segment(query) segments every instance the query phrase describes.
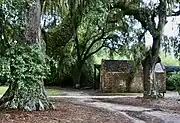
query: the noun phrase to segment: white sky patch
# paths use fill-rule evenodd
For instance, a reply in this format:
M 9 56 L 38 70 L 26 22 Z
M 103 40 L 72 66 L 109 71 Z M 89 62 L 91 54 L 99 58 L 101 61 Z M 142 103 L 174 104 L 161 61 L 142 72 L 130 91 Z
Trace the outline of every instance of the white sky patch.
M 164 35 L 165 35 L 169 37 L 174 37 L 178 36 L 178 24 L 180 24 L 180 16 L 176 17 L 168 17 L 167 19 L 168 23 L 165 25 L 164 30 Z M 152 46 L 153 41 L 152 37 L 148 31 L 145 35 L 146 45 L 147 47 Z M 146 3 L 146 5 L 152 4 L 159 3 L 159 0 L 143 0 L 144 3 Z M 156 18 L 155 21 L 158 22 L 158 18 Z
M 168 17 L 167 19 L 168 23 L 165 25 L 164 30 L 164 35 L 168 36 L 169 37 L 174 37 L 178 36 L 178 32 L 179 34 L 178 29 L 178 24 L 180 24 L 180 16 L 176 17 Z M 145 35 L 146 45 L 147 46 L 152 46 L 153 39 L 152 38 L 152 37 L 148 31 Z
M 167 18 L 168 22 L 165 26 L 164 30 L 164 34 L 168 36 L 169 37 L 173 36 L 174 37 L 178 35 L 178 24 L 180 24 L 180 17 L 169 17 L 171 18 Z
M 148 32 L 150 31 L 146 32 L 145 37 L 145 41 L 147 42 L 145 42 L 147 47 L 152 46 L 153 40 L 153 39 L 150 33 Z
M 143 2 L 147 4 L 152 3 L 152 4 L 157 3 L 160 1 L 158 0 L 143 0 Z

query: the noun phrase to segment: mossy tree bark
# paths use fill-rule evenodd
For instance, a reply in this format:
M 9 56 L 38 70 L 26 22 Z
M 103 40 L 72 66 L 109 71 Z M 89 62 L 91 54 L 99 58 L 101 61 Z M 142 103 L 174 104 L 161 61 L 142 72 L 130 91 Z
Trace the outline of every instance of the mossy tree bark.
M 9 87 L 8 89 L 3 96 L 0 101 L 0 108 L 3 109 L 17 109 L 27 111 L 40 110 L 44 110 L 53 109 L 53 106 L 48 99 L 46 94 L 45 91 L 43 83 L 33 83 L 33 85 L 29 86 L 28 85 L 30 84 L 24 83 L 24 86 L 17 82 L 12 82 Z M 33 86 L 35 87 L 32 87 Z
M 19 76 L 19 78 L 17 77 L 16 78 L 14 81 L 12 81 L 8 89 L 0 100 L 0 106 L 1 108 L 12 109 L 18 109 L 27 111 L 40 110 L 44 110 L 51 109 L 54 107 L 53 106 L 48 99 L 46 94 L 45 91 L 44 86 L 42 80 L 41 82 L 37 81 L 37 82 L 28 81 L 27 82 L 28 78 L 25 78 L 23 82 L 19 75 L 17 75 L 17 71 L 22 68 L 19 68 L 15 67 L 13 61 L 14 60 L 11 60 L 10 67 L 11 71 L 11 75 L 13 76 Z M 32 45 L 36 43 L 40 42 L 40 36 L 41 38 L 40 29 L 40 21 L 41 11 L 40 0 L 31 0 L 30 2 L 29 0 L 26 16 L 26 23 L 25 38 L 28 45 Z M 11 58 L 16 60 L 16 56 L 13 58 Z

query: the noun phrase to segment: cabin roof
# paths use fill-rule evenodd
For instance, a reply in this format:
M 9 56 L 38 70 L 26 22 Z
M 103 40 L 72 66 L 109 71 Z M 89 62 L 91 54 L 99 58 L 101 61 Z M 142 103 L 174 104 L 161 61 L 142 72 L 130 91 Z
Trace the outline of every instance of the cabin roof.
M 133 68 L 132 61 L 128 60 L 104 60 L 103 63 L 103 65 L 108 72 L 122 72 L 129 73 L 133 71 Z M 160 73 L 164 72 L 165 71 L 165 67 L 161 64 L 163 63 L 157 63 L 155 67 L 155 72 Z M 101 65 L 97 66 L 100 67 L 100 66 Z M 141 67 L 140 69 L 142 69 Z
M 132 72 L 132 68 L 133 66 L 131 62 L 127 60 L 104 60 L 104 64 L 103 65 L 107 71 L 112 72 L 128 72 L 126 73 Z

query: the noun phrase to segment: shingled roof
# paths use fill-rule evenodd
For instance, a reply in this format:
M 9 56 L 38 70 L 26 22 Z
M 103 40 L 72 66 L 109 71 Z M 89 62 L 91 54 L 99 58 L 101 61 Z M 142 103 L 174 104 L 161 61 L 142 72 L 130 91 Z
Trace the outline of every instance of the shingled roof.
M 104 60 L 103 63 L 103 65 L 106 70 L 106 71 L 111 72 L 120 72 L 129 73 L 133 71 L 133 66 L 131 61 L 127 60 Z M 155 67 L 155 72 L 164 72 L 165 68 L 164 67 L 161 63 L 157 63 Z
M 126 60 L 104 60 L 104 64 L 103 65 L 105 69 L 109 72 L 123 72 L 127 73 L 132 72 L 132 65 L 130 61 Z

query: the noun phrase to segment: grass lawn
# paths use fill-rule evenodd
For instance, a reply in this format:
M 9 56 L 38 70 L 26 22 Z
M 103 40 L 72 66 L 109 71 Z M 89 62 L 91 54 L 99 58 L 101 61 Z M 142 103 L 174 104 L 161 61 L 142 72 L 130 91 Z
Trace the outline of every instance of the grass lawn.
M 60 90 L 56 89 L 46 89 L 48 95 L 58 95 L 62 94 Z
M 9 87 L 5 86 L 0 86 L 0 95 L 3 95 L 7 89 Z
M 61 94 L 60 90 L 56 89 L 46 89 L 48 95 L 57 95 Z M 0 86 L 0 95 L 3 95 L 7 89 L 9 87 L 7 86 Z

